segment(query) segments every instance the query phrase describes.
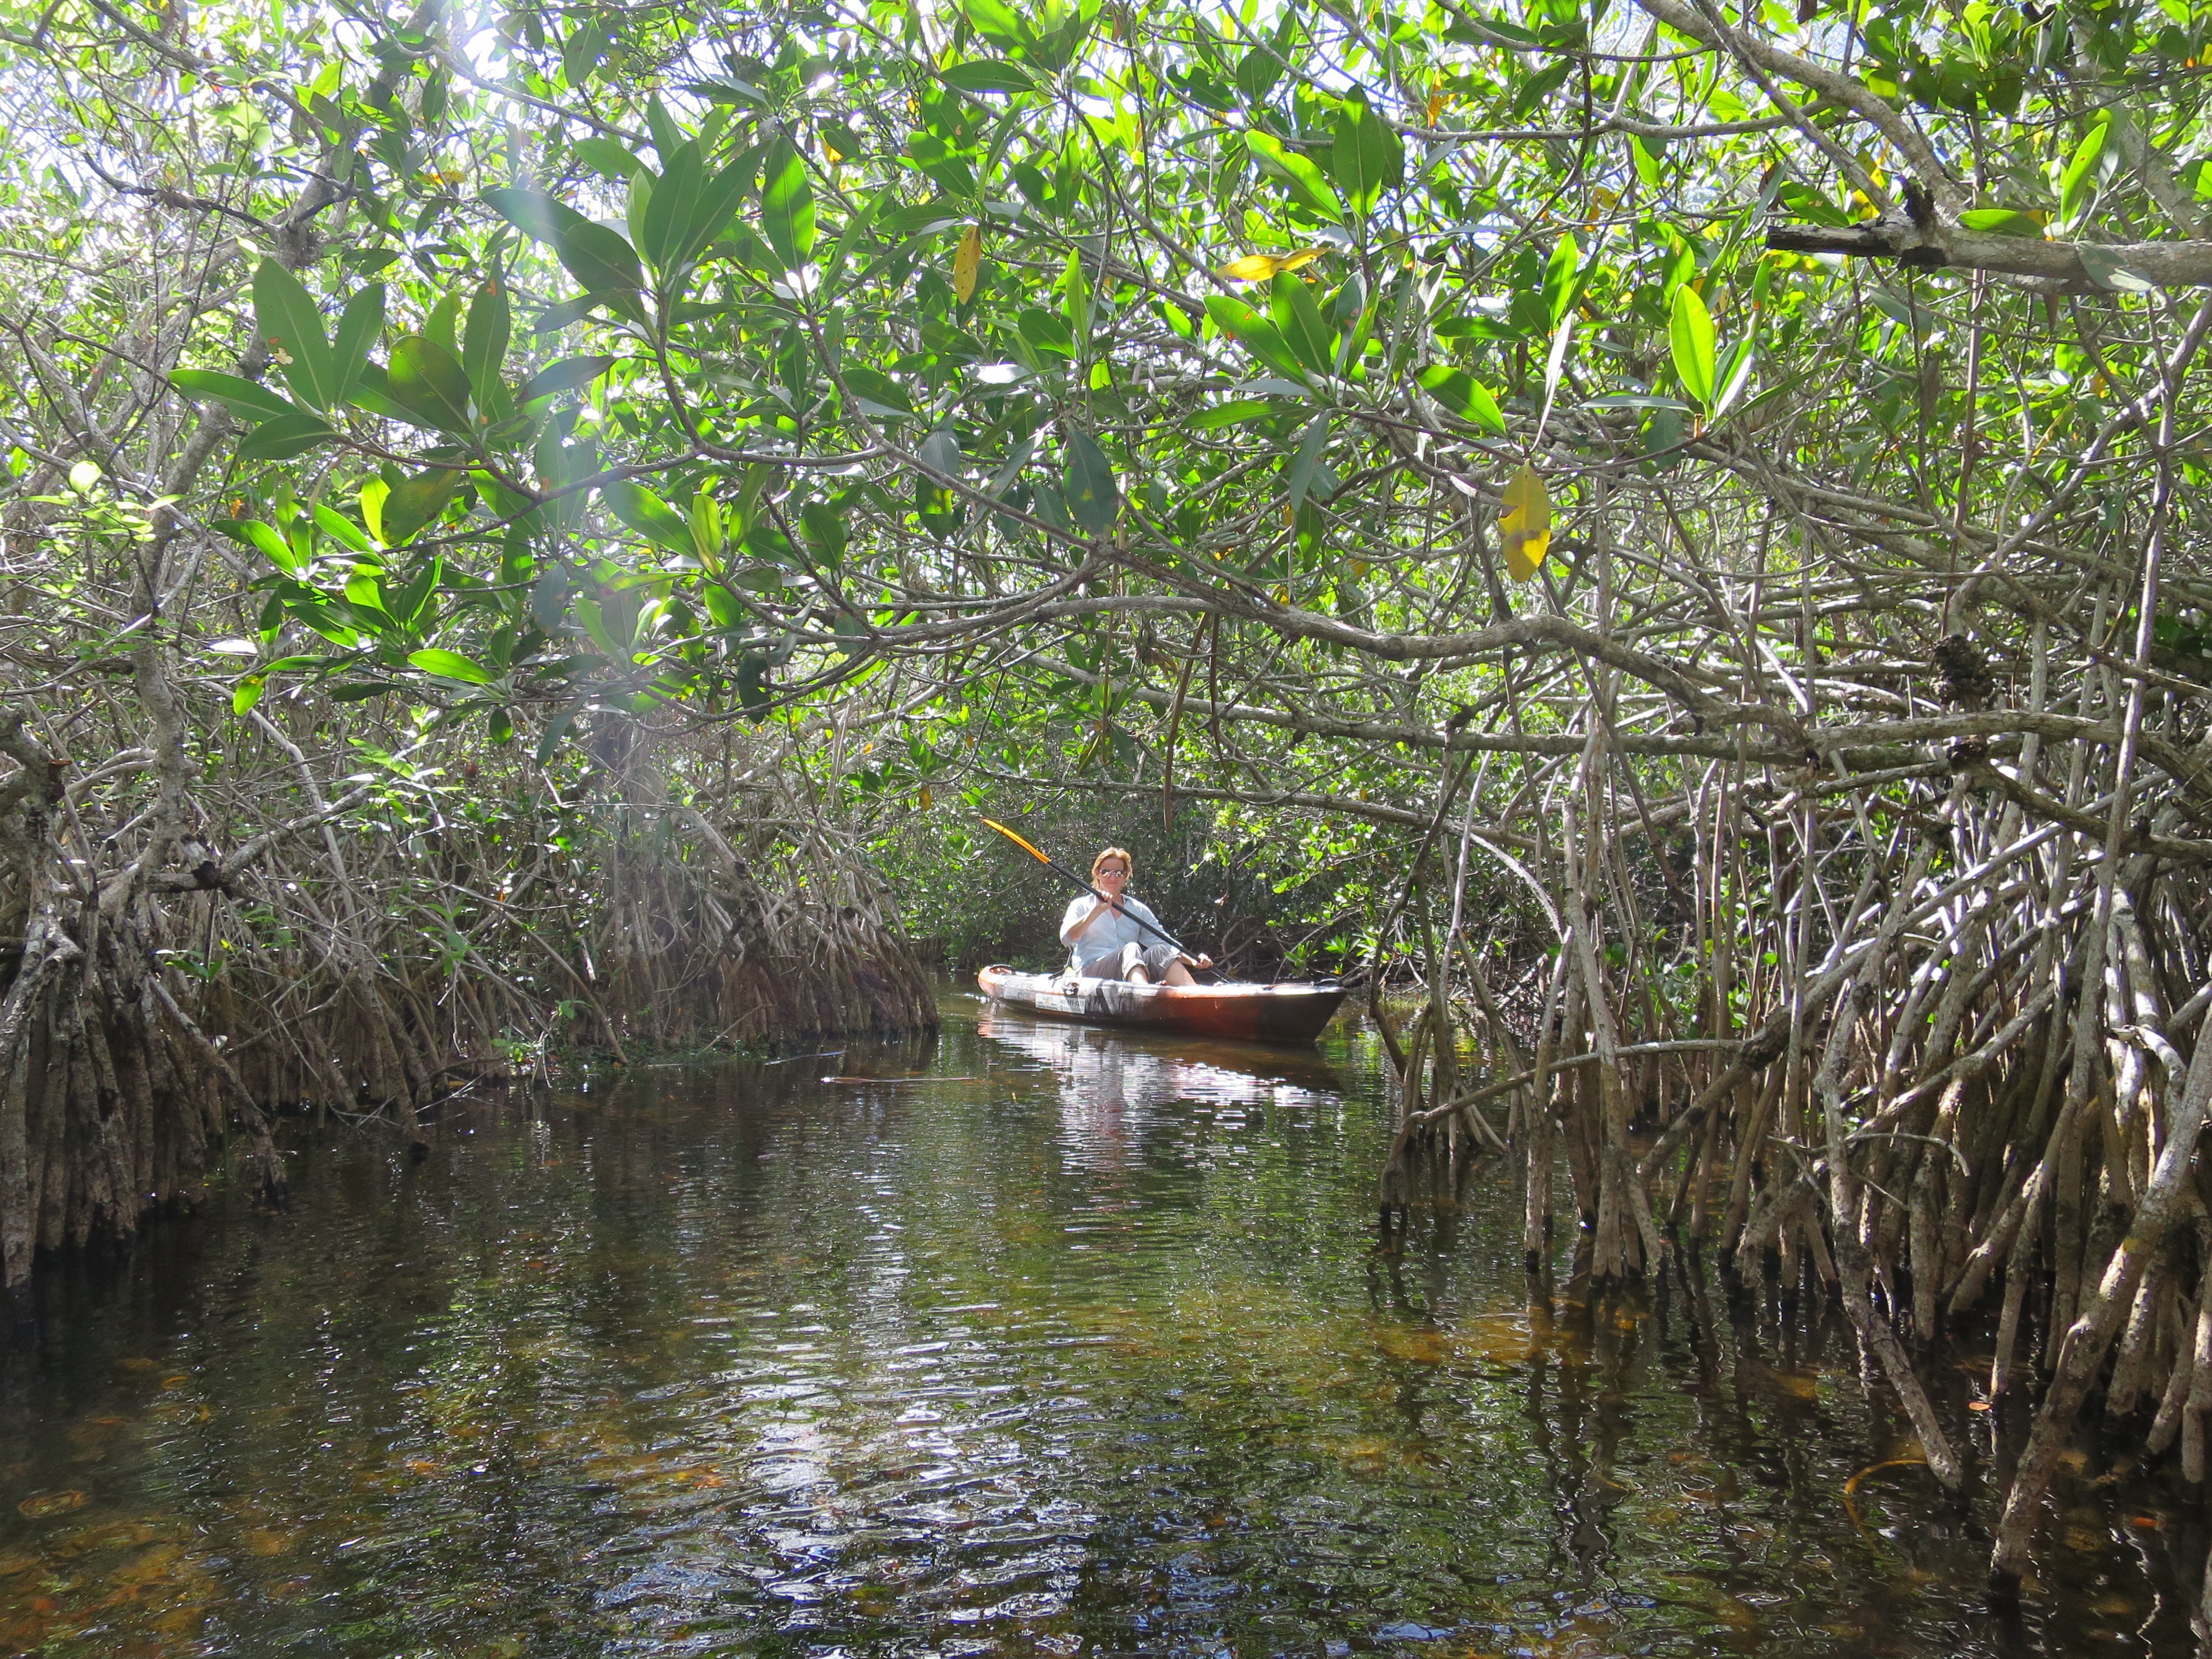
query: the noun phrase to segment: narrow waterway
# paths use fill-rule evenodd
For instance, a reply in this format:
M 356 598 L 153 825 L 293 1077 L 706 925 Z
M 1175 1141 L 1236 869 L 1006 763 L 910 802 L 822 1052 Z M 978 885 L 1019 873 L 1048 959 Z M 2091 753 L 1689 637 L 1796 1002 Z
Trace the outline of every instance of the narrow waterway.
M 1513 1198 L 1478 1170 L 1456 1206 L 1422 1210 L 1401 1250 L 1379 1248 L 1370 1203 L 1389 1109 L 1370 1051 L 1334 1037 L 1310 1056 L 1183 1044 L 993 1017 L 951 990 L 939 1042 L 640 1074 L 590 1091 L 452 1109 L 429 1162 L 410 1166 L 382 1131 L 333 1126 L 297 1136 L 295 1209 L 257 1215 L 231 1194 L 157 1234 L 129 1263 L 53 1273 L 0 1359 L 0 1650 L 57 1655 L 1341 1654 L 1926 1656 L 2188 1652 L 2181 1562 L 2203 1559 L 2203 1527 L 2181 1492 L 2129 1474 L 2125 1451 L 2086 1449 L 2059 1491 L 2022 1620 L 2000 1626 L 1979 1607 L 1991 1498 L 1947 1507 L 1894 1417 L 1866 1403 L 1840 1320 L 1779 1321 L 1674 1279 L 1636 1302 L 1530 1301 Z M 1973 1410 L 1973 1353 L 1962 1352 L 1945 1404 L 1984 1462 L 2020 1423 Z

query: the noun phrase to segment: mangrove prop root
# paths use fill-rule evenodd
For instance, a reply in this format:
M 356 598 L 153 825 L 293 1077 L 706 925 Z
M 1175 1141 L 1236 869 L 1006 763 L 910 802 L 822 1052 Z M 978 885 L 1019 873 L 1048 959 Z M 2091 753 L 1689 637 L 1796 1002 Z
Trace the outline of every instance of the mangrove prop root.
M 350 797 L 324 784 L 345 762 L 266 716 L 227 758 L 227 788 L 174 766 L 121 773 L 114 787 L 64 800 L 59 768 L 15 715 L 0 713 L 0 749 L 19 766 L 0 786 L 0 895 L 15 945 L 0 989 L 0 1280 L 23 1285 L 43 1250 L 130 1241 L 152 1211 L 197 1203 L 231 1130 L 242 1131 L 248 1178 L 261 1202 L 286 1202 L 289 1185 L 271 1120 L 282 1110 L 343 1111 L 388 1122 L 416 1161 L 429 1153 L 435 1112 L 458 1078 L 496 1081 L 561 1046 L 612 1053 L 789 1042 L 840 1031 L 923 1030 L 935 1024 L 933 990 L 867 867 L 826 828 L 789 817 L 794 830 L 769 836 L 676 799 L 664 780 L 667 743 L 652 730 L 611 730 L 621 768 L 600 798 L 574 802 L 568 844 L 502 873 L 498 831 L 450 823 L 429 836 L 428 860 L 400 855 L 389 837 L 331 833 Z M 173 709 L 155 700 L 148 749 L 178 740 Z M 179 878 L 162 849 L 216 868 L 218 878 Z M 763 789 L 738 804 L 774 812 L 779 796 Z M 216 840 L 240 849 L 218 861 L 205 848 Z M 167 814 L 191 833 L 161 831 Z
M 2144 594 L 2114 580 L 2074 625 L 2106 643 L 2063 674 L 2047 617 L 2019 641 L 2014 686 L 1972 684 L 1978 700 L 2015 699 L 2013 748 L 1944 756 L 1915 781 L 1837 751 L 1790 769 L 1717 757 L 1686 764 L 1624 751 L 1607 726 L 1621 706 L 1604 664 L 1584 665 L 1578 744 L 1555 740 L 1498 784 L 1446 764 L 1444 799 L 1419 822 L 1464 817 L 1450 888 L 1456 933 L 1437 945 L 1414 879 L 1389 908 L 1375 956 L 1419 969 L 1419 1015 L 1389 1045 L 1401 1108 L 1379 1196 L 1395 1210 L 1424 1191 L 1422 1157 L 1501 1142 L 1481 1107 L 1503 1103 L 1530 1270 L 1548 1265 L 1554 1148 L 1573 1182 L 1576 1267 L 1600 1286 L 1657 1273 L 1678 1232 L 1743 1286 L 1779 1271 L 1785 1306 L 1804 1285 L 1839 1300 L 1858 1342 L 1863 1379 L 1899 1406 L 1937 1482 L 1963 1492 L 1968 1462 L 1930 1385 L 1947 1331 L 1978 1332 L 1994 1342 L 1988 1396 L 2028 1394 L 2033 1408 L 2025 1444 L 2008 1462 L 1990 1562 L 1992 1597 L 2006 1600 L 2024 1571 L 2063 1455 L 2093 1412 L 2134 1426 L 2148 1454 L 2202 1486 L 2212 1465 L 2212 1172 L 2202 1131 L 2212 1098 L 2212 886 L 2198 843 L 2212 828 L 2212 694 L 2157 676 L 2138 617 Z M 1819 677 L 1796 683 L 1801 715 L 1819 714 Z M 1461 1074 L 1468 1053 L 1493 1064 Z

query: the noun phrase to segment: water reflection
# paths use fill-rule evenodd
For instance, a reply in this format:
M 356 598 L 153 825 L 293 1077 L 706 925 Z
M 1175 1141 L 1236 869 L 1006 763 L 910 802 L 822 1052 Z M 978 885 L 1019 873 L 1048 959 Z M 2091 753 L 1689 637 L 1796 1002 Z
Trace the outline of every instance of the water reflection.
M 44 1654 L 613 1655 L 1800 1655 L 1858 1659 L 2182 1651 L 2183 1592 L 2206 1543 L 2196 1504 L 2085 1454 L 2060 1491 L 2025 1620 L 2008 1629 L 1978 1611 L 1990 1494 L 1944 1510 L 1888 1407 L 1859 1390 L 1849 1331 L 1671 1277 L 1637 1299 L 1532 1293 L 1520 1271 L 1518 1203 L 1480 1167 L 1455 1208 L 1423 1208 L 1394 1249 L 1377 1246 L 1371 1202 L 1388 1113 L 1371 1054 L 1222 1049 L 992 1016 L 955 1003 L 944 1042 L 638 1079 L 618 1091 L 453 1117 L 420 1167 L 375 1139 L 331 1131 L 301 1143 L 299 1210 L 270 1218 L 227 1202 L 118 1269 L 71 1268 L 41 1287 L 41 1334 L 0 1352 L 0 1650 Z M 1967 1432 L 1964 1385 L 1938 1403 Z
M 1059 1079 L 1063 1146 L 1073 1165 L 1106 1171 L 1127 1168 L 1148 1126 L 1172 1109 L 1205 1109 L 1224 1131 L 1243 1124 L 1246 1112 L 1336 1110 L 1342 1106 L 1344 1079 L 1333 1061 L 1317 1050 L 1303 1051 L 1124 1031 L 1039 1019 L 985 1003 L 977 1024 L 977 1034 L 1000 1051 L 1048 1070 Z

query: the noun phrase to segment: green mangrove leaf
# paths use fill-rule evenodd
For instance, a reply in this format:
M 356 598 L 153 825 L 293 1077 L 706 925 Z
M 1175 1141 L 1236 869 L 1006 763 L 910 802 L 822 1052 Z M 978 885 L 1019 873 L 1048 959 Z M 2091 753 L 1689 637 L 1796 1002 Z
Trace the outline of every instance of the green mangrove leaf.
M 1066 456 L 1065 499 L 1068 514 L 1078 526 L 1096 536 L 1111 530 L 1119 515 L 1121 502 L 1119 489 L 1109 460 L 1094 440 L 1080 431 L 1070 431 L 1065 436 Z
M 1673 362 L 1685 391 L 1701 405 L 1710 409 L 1714 400 L 1716 368 L 1716 335 L 1711 315 L 1700 296 L 1686 283 L 1676 289 L 1670 318 L 1669 336 Z
M 276 260 L 264 258 L 257 267 L 252 284 L 258 337 L 296 397 L 313 409 L 326 410 L 337 406 L 342 389 L 337 360 L 325 333 L 319 308 L 296 276 Z
M 473 685 L 487 685 L 494 683 L 495 676 L 466 656 L 447 649 L 430 647 L 410 652 L 406 660 L 412 665 L 431 675 Z

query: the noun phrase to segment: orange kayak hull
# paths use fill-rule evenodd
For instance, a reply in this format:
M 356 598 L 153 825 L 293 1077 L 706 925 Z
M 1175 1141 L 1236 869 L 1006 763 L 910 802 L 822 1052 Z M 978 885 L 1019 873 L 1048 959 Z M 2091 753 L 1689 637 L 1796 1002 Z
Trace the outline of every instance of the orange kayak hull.
M 992 1000 L 1044 1016 L 1087 1023 L 1271 1044 L 1311 1044 L 1346 995 L 1343 987 L 1308 983 L 1267 985 L 1237 983 L 1185 987 L 1139 984 L 1121 981 L 1020 972 L 1002 964 L 979 971 L 978 986 Z

